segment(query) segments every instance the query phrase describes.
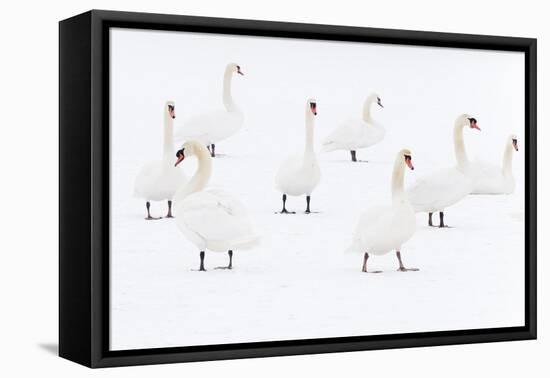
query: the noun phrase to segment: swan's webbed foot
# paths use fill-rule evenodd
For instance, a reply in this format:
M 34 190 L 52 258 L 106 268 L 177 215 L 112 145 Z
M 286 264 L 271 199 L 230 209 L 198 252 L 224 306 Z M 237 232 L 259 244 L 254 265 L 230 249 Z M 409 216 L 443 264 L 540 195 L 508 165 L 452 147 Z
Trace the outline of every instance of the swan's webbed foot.
M 398 267 L 397 271 L 405 272 L 410 271 L 419 271 L 419 269 L 417 268 L 407 268 L 403 265 L 401 257 L 400 251 L 396 251 L 396 255 L 398 259 L 399 263 L 399 269 Z
M 287 208 L 284 208 L 277 214 L 296 214 L 296 212 L 292 211 L 292 212 L 285 209 Z
M 284 193 L 282 197 L 283 203 L 283 207 L 280 213 L 281 214 L 295 214 L 295 212 L 289 212 L 286 208 L 286 203 L 287 195 L 285 194 Z
M 365 273 L 382 273 L 382 271 L 381 270 L 369 271 L 367 269 L 367 261 L 369 257 L 368 253 L 365 253 L 364 256 L 363 264 L 362 268 L 362 272 Z
M 409 268 L 401 267 L 396 270 L 398 271 L 404 272 L 413 271 L 419 271 L 419 269 L 417 268 Z
M 143 219 L 148 220 L 158 220 L 162 218 L 160 217 L 152 217 L 150 213 L 150 203 L 148 200 L 146 203 L 147 215 L 147 217 Z
M 214 269 L 219 269 L 232 270 L 232 263 L 233 251 L 231 250 L 229 250 L 228 253 L 229 258 L 229 262 L 228 266 L 217 267 Z

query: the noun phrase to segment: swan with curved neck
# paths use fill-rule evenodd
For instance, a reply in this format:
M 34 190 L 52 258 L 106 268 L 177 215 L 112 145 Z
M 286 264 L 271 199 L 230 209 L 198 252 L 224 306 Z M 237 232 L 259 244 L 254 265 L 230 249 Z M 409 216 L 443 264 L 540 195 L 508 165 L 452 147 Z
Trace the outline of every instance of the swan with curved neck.
M 412 237 L 416 229 L 416 223 L 414 211 L 409 202 L 404 186 L 405 167 L 414 170 L 411 151 L 407 149 L 402 149 L 397 153 L 393 167 L 391 186 L 392 206 L 376 206 L 369 209 L 361 215 L 359 222 L 355 230 L 352 244 L 347 251 L 363 254 L 362 272 L 367 272 L 367 261 L 370 255 L 383 255 L 395 249 L 399 264 L 398 271 L 417 271 L 417 268 L 406 268 L 403 264 L 401 256 L 401 246 Z M 379 270 L 372 273 L 379 273 Z
M 323 151 L 328 152 L 336 150 L 346 150 L 350 151 L 352 161 L 357 162 L 356 151 L 357 149 L 369 147 L 379 142 L 384 138 L 385 130 L 382 126 L 373 120 L 371 114 L 373 104 L 383 107 L 379 94 L 373 93 L 366 98 L 363 107 L 361 119 L 352 119 L 345 122 L 333 131 L 323 142 Z
M 287 195 L 294 196 L 306 195 L 306 214 L 311 213 L 310 207 L 311 195 L 313 191 L 317 186 L 320 180 L 320 169 L 314 149 L 314 118 L 317 114 L 317 102 L 313 99 L 306 100 L 305 115 L 305 145 L 303 155 L 292 156 L 285 159 L 279 168 L 275 180 L 276 187 L 282 194 L 283 207 L 280 214 L 295 214 L 295 212 L 289 212 L 286 208 Z
M 469 194 L 472 189 L 473 182 L 469 175 L 469 171 L 470 163 L 468 159 L 464 143 L 463 132 L 464 127 L 468 126 L 472 129 L 480 130 L 476 119 L 466 114 L 461 114 L 455 121 L 453 131 L 454 150 L 456 162 L 454 167 L 436 172 L 429 176 L 420 180 L 407 191 L 411 202 L 416 212 L 428 212 L 428 225 L 433 226 L 432 216 L 434 212 L 439 211 L 440 222 L 439 228 L 447 227 L 444 222 L 444 209 L 458 202 Z
M 182 186 L 177 192 L 174 199 L 175 203 L 174 209 L 178 228 L 200 251 L 200 264 L 199 271 L 205 271 L 204 263 L 205 253 L 207 249 L 214 252 L 227 252 L 229 257 L 229 264 L 222 269 L 233 269 L 233 251 L 249 249 L 258 244 L 259 238 L 255 231 L 253 223 L 245 207 L 238 199 L 223 191 L 214 189 L 206 189 L 212 174 L 212 158 L 204 144 L 197 141 L 189 141 L 184 144 L 181 149 L 176 152 L 176 166 L 188 158 L 194 156 L 197 160 L 197 170 L 187 185 Z
M 512 159 L 514 152 L 519 150 L 518 143 L 518 139 L 516 135 L 510 135 L 506 140 L 501 167 L 481 161 L 477 161 L 472 164 L 470 171 L 474 181 L 473 185 L 472 194 L 512 194 L 515 188 L 515 180 L 512 171 Z
M 234 101 L 232 94 L 232 80 L 235 75 L 244 75 L 239 65 L 235 63 L 228 63 L 225 68 L 223 78 L 222 99 L 224 110 L 212 111 L 190 118 L 177 133 L 176 140 L 197 140 L 208 146 L 212 157 L 215 157 L 215 144 L 233 135 L 240 129 L 244 122 L 244 114 Z
M 135 195 L 146 200 L 147 220 L 161 219 L 160 218 L 152 217 L 150 211 L 150 201 L 155 201 L 168 200 L 168 212 L 165 218 L 172 218 L 172 198 L 178 187 L 185 183 L 185 177 L 181 171 L 173 166 L 172 161 L 174 154 L 173 122 L 176 116 L 175 109 L 175 103 L 172 101 L 166 101 L 163 114 L 164 118 L 163 151 L 162 160 L 150 162 L 143 166 L 136 178 L 134 188 Z

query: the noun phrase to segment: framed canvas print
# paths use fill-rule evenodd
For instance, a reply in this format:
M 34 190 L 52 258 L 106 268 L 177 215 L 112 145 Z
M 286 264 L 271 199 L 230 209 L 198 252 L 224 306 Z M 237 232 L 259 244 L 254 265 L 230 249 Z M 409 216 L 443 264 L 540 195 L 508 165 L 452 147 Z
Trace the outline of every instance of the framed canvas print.
M 100 367 L 529 339 L 536 338 L 536 43 L 534 39 L 103 11 L 93 11 L 60 22 L 60 356 L 91 367 Z

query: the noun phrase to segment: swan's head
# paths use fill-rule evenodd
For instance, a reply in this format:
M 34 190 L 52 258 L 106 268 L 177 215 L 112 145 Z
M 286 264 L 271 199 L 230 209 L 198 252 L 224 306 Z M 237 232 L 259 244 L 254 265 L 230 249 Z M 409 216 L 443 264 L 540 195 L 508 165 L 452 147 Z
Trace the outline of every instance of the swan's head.
M 317 114 L 317 101 L 314 99 L 308 99 L 307 102 L 309 108 L 313 115 L 316 116 Z
M 519 150 L 518 145 L 518 139 L 516 135 L 511 135 L 509 138 L 510 142 L 515 150 L 516 151 L 518 151 Z
M 384 107 L 381 100 L 380 96 L 376 93 L 372 93 L 367 99 L 367 101 L 369 104 L 375 102 L 381 107 L 384 108 Z
M 238 64 L 234 63 L 231 63 L 227 65 L 226 70 L 233 73 L 234 73 L 245 76 L 243 75 L 245 74 L 241 71 L 241 67 Z
M 457 122 L 461 124 L 463 126 L 467 126 L 467 125 L 472 129 L 474 129 L 481 130 L 477 124 L 477 119 L 468 114 L 463 114 L 458 117 Z
M 198 155 L 202 150 L 202 152 L 206 151 L 206 147 L 198 141 L 188 141 L 181 146 L 183 147 L 176 152 L 176 157 L 177 159 L 175 165 L 176 166 L 182 162 L 186 158 L 191 156 Z M 210 156 L 207 152 L 206 155 Z
M 175 105 L 174 101 L 167 101 L 166 103 L 165 110 L 169 116 L 173 119 L 175 119 L 176 116 L 175 111 Z
M 412 170 L 414 170 L 414 166 L 412 162 L 412 154 L 410 150 L 408 149 L 404 149 L 400 151 L 399 154 L 403 160 L 404 163 Z

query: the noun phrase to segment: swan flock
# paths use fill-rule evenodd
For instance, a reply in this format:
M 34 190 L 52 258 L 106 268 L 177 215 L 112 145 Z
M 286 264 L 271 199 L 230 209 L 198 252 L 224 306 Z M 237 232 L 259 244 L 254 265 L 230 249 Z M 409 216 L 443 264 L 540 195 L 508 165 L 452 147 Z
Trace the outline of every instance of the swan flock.
M 175 130 L 174 121 L 176 117 L 174 101 L 167 101 L 163 108 L 163 148 L 161 159 L 145 163 L 136 175 L 133 194 L 145 202 L 147 221 L 163 219 L 151 215 L 151 201 L 167 201 L 167 212 L 164 218 L 174 218 L 178 230 L 198 249 L 200 260 L 199 271 L 206 271 L 205 262 L 206 251 L 227 253 L 230 262 L 221 269 L 233 270 L 233 256 L 235 251 L 251 249 L 260 245 L 260 237 L 256 229 L 254 220 L 243 200 L 223 190 L 208 187 L 216 162 L 216 144 L 235 135 L 244 124 L 244 113 L 233 98 L 231 88 L 233 77 L 244 75 L 239 64 L 231 63 L 225 66 L 222 85 L 222 109 L 192 116 L 184 122 L 181 129 Z M 439 228 L 447 227 L 444 217 L 446 210 L 473 194 L 512 194 L 515 188 L 512 166 L 513 153 L 519 149 L 517 135 L 506 137 L 501 166 L 481 161 L 470 162 L 464 140 L 464 129 L 481 131 L 476 118 L 468 114 L 460 114 L 449 131 L 453 138 L 453 146 L 456 164 L 419 178 L 405 189 L 405 171 L 414 169 L 411 150 L 404 148 L 396 153 L 391 173 L 391 204 L 371 206 L 358 215 L 359 219 L 351 236 L 351 244 L 345 251 L 362 254 L 362 273 L 377 273 L 381 271 L 367 269 L 367 262 L 370 256 L 382 255 L 394 250 L 398 261 L 398 272 L 418 271 L 404 266 L 401 254 L 404 244 L 414 236 L 417 227 L 415 213 L 428 213 L 428 226 L 435 227 L 432 213 L 439 213 Z M 318 105 L 316 100 L 309 98 L 305 104 L 304 149 L 282 160 L 277 170 L 274 170 L 275 188 L 282 196 L 282 209 L 275 214 L 293 215 L 297 212 L 287 210 L 287 197 L 306 197 L 305 214 L 312 214 L 311 199 L 321 180 L 321 164 L 315 150 L 315 123 Z M 365 98 L 360 118 L 352 118 L 340 124 L 322 140 L 321 152 L 349 151 L 352 164 L 358 163 L 357 150 L 368 148 L 383 141 L 386 133 L 384 126 L 372 118 L 373 107 L 384 108 L 379 94 L 372 93 Z M 196 171 L 188 181 L 179 164 L 191 158 L 196 160 Z M 307 221 L 315 223 L 315 216 L 309 215 Z M 176 140 L 181 142 L 181 148 L 175 151 Z M 368 163 L 363 171 L 368 174 Z

